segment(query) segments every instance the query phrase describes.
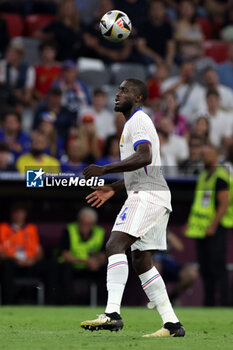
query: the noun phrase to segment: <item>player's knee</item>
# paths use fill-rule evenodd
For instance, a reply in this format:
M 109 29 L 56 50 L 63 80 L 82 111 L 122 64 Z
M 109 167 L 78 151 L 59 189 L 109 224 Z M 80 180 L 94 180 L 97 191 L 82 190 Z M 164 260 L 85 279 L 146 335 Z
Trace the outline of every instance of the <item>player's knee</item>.
M 137 273 L 138 273 L 139 265 L 139 258 L 138 258 L 133 255 L 132 258 L 132 263 L 133 267 L 136 272 Z
M 142 258 L 139 256 L 133 255 L 132 258 L 132 264 L 134 269 L 138 275 L 139 275 L 143 273 L 147 270 L 149 270 L 145 265 Z
M 119 254 L 123 253 L 124 254 L 125 252 L 123 248 L 119 243 L 118 241 L 118 245 L 114 240 L 109 240 L 107 243 L 105 248 L 106 250 L 107 257 L 109 257 L 115 254 Z
M 141 252 L 137 250 L 135 251 L 133 251 L 132 258 L 132 263 L 135 270 L 138 275 L 139 275 L 146 272 L 150 270 L 153 266 L 152 254 L 149 252 Z

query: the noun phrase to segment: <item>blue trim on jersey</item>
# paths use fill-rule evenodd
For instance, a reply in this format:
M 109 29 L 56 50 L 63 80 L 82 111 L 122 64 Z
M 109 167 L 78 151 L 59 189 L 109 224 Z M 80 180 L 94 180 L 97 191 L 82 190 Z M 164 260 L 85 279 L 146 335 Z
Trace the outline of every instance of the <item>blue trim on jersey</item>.
M 126 121 L 127 123 L 131 117 L 137 112 L 143 109 L 141 108 L 139 108 L 135 110 L 129 117 Z
M 133 147 L 135 150 L 135 147 L 139 144 L 143 143 L 147 143 L 151 145 L 151 142 L 149 140 L 143 139 L 141 140 L 139 140 L 134 143 Z

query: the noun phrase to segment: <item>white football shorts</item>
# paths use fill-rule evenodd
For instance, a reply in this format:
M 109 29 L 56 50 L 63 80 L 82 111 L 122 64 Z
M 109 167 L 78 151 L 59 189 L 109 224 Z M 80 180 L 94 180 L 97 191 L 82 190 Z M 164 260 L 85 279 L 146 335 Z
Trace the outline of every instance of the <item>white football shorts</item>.
M 166 250 L 167 248 L 166 232 L 170 211 L 164 207 L 148 201 L 145 194 L 138 192 L 129 195 L 115 221 L 112 231 L 118 231 L 126 233 L 137 238 L 137 241 L 131 246 L 131 250 L 138 250 L 142 251 L 147 250 Z

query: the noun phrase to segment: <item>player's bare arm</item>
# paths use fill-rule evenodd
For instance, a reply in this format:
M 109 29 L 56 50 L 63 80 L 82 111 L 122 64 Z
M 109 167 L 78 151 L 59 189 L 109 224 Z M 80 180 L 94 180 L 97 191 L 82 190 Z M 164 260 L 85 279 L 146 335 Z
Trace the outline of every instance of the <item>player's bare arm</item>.
M 134 154 L 127 158 L 121 161 L 102 166 L 92 165 L 88 166 L 84 171 L 83 173 L 86 179 L 87 179 L 94 176 L 101 176 L 109 173 L 113 173 L 126 172 L 133 171 L 148 165 L 151 163 L 152 159 L 151 147 L 149 144 L 145 143 L 140 143 L 142 144 L 137 145 L 135 150 L 137 151 Z

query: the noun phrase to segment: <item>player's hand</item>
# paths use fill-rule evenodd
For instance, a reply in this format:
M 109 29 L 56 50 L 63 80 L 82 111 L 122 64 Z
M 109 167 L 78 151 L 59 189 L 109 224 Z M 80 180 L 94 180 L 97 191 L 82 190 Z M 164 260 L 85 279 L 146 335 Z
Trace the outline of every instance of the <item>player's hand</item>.
M 83 174 L 85 177 L 85 179 L 88 179 L 95 176 L 101 176 L 105 174 L 105 167 L 103 166 L 98 166 L 93 164 L 84 169 Z
M 94 207 L 98 208 L 103 205 L 106 201 L 112 197 L 115 193 L 111 186 L 107 185 L 99 187 L 92 187 L 95 191 L 90 194 L 86 197 L 87 203 L 90 204 L 91 202 L 91 206 Z

